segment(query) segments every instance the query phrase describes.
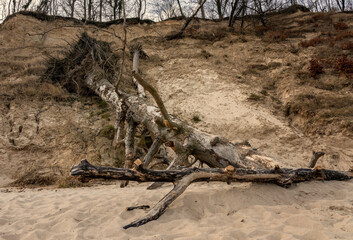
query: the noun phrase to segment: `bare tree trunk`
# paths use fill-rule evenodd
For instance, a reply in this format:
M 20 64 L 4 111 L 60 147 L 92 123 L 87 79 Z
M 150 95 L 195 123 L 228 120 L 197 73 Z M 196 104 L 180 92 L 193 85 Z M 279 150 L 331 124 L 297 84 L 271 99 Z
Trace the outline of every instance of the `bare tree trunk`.
M 141 48 L 141 44 L 138 44 L 135 48 L 133 56 L 133 71 L 137 73 L 138 73 L 139 56 L 140 54 Z M 139 97 L 143 98 L 147 97 L 146 96 L 143 86 L 136 80 L 134 76 L 133 77 L 133 81 L 135 84 L 137 88 L 138 94 Z
M 99 21 L 102 22 L 102 18 L 103 6 L 103 0 L 100 0 L 99 11 Z
M 13 13 L 17 12 L 16 11 L 16 0 L 12 0 L 13 4 Z
M 204 7 L 202 4 L 201 10 L 201 18 L 204 19 L 205 19 L 205 12 Z M 202 2 L 202 0 L 199 0 L 198 2 L 201 6 Z
M 128 111 L 126 119 L 128 124 L 127 131 L 126 129 L 125 144 L 125 161 L 124 168 L 128 169 L 132 168 L 133 163 L 135 155 L 135 143 L 134 145 L 135 140 L 134 140 L 137 124 L 133 119 L 133 118 L 130 112 Z M 121 183 L 120 187 L 123 187 L 127 186 L 129 181 L 128 180 Z
M 180 13 L 182 17 L 185 17 L 185 15 L 184 15 L 180 1 L 181 0 L 177 0 L 178 5 Z
M 71 4 L 71 8 L 70 17 L 73 18 L 74 16 L 75 4 L 76 0 L 72 0 Z
M 88 20 L 92 21 L 92 8 L 93 0 L 88 0 Z
M 84 0 L 83 3 L 84 18 L 84 20 L 87 20 L 87 8 L 86 10 L 87 6 L 87 0 Z

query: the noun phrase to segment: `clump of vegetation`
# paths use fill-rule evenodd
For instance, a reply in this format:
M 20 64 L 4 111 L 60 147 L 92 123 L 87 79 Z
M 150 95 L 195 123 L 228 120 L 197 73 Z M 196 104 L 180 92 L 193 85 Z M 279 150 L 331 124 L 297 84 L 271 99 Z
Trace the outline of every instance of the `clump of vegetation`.
M 264 35 L 263 41 L 264 40 L 266 42 L 277 42 L 284 41 L 288 38 L 289 34 L 289 32 L 284 30 L 270 30 L 272 31 L 267 31 Z
M 100 115 L 102 119 L 104 119 L 109 120 L 110 118 L 110 113 L 104 113 Z
M 341 46 L 342 50 L 349 50 L 353 51 L 353 42 L 347 41 L 345 41 Z
M 118 57 L 112 50 L 109 43 L 97 40 L 91 37 L 87 33 L 83 32 L 78 41 L 65 55 L 66 57 L 62 59 L 53 57 L 48 58 L 47 70 L 44 77 L 44 78 L 50 80 L 55 83 L 59 83 L 61 86 L 65 87 L 68 91 L 83 95 L 94 95 L 93 91 L 88 88 L 84 82 L 87 76 L 86 69 L 91 69 L 95 66 L 99 66 L 104 77 L 108 79 L 113 79 L 114 76 L 117 69 L 116 64 Z
M 353 38 L 353 31 L 343 31 L 345 32 L 341 32 L 336 35 L 335 40 L 340 41 L 346 38 Z
M 46 186 L 55 184 L 63 175 L 63 170 L 58 167 L 35 167 L 35 166 L 27 171 L 14 182 L 10 184 L 12 185 L 10 186 L 20 186 L 20 187 L 32 185 L 33 186 Z
M 337 30 L 344 30 L 348 29 L 348 25 L 346 23 L 340 22 L 338 22 L 334 24 L 334 28 Z
M 98 107 L 102 109 L 108 108 L 109 105 L 107 105 L 109 104 L 104 101 L 100 99 L 99 98 Z
M 251 93 L 249 97 L 247 99 L 251 101 L 257 101 L 261 100 L 261 96 L 257 95 L 258 94 Z
M 265 96 L 268 96 L 268 94 L 267 90 L 263 89 L 260 93 Z
M 114 126 L 112 125 L 107 125 L 103 127 L 99 133 L 98 136 L 107 138 L 108 139 L 112 140 L 114 137 Z
M 315 21 L 320 21 L 318 20 L 325 21 L 332 21 L 330 14 L 331 15 L 330 13 L 320 12 L 321 13 L 317 13 L 312 16 L 312 20 Z
M 321 36 L 317 37 L 316 37 L 312 39 L 305 41 L 301 41 L 299 44 L 299 46 L 306 48 L 310 47 L 311 46 L 315 46 L 328 41 L 328 39 L 327 38 L 319 37 Z
M 263 36 L 266 32 L 270 30 L 270 27 L 266 26 L 262 26 L 262 25 L 260 26 L 256 26 L 254 29 L 256 37 L 257 36 Z
M 200 117 L 198 116 L 200 115 L 194 115 L 192 119 L 195 123 L 197 123 L 201 121 Z
M 81 187 L 85 186 L 85 185 L 85 184 L 76 179 L 73 178 L 69 176 L 63 178 L 58 181 L 58 187 L 61 188 L 72 188 Z M 86 185 L 86 186 L 90 186 L 88 185 Z
M 323 67 L 319 62 L 317 59 L 313 59 L 308 63 L 310 63 L 309 68 L 310 75 L 311 77 L 315 77 L 319 74 L 325 73 L 324 72 Z
M 207 59 L 211 57 L 213 55 L 205 50 L 202 50 L 201 53 L 202 56 Z
M 347 58 L 347 56 L 342 56 L 342 57 L 337 59 L 334 67 L 336 71 L 340 72 L 341 73 L 347 75 L 352 75 L 353 73 L 353 61 Z
M 287 116 L 298 116 L 302 118 L 300 122 L 303 126 L 304 130 L 310 133 L 316 133 L 325 134 L 325 129 L 331 127 L 335 128 L 339 131 L 346 130 L 348 134 L 352 133 L 353 128 L 349 125 L 346 124 L 341 126 L 341 122 L 351 122 L 350 119 L 353 113 L 353 99 L 351 96 L 333 95 L 320 95 L 306 94 L 302 94 L 297 96 L 293 101 L 289 102 L 286 111 Z M 324 128 L 321 126 L 327 126 Z M 341 129 L 336 128 L 340 127 Z
M 207 29 L 203 29 L 199 26 L 201 25 L 193 25 L 185 30 L 185 36 L 195 39 L 202 40 L 210 41 L 213 42 L 221 40 L 225 37 L 227 36 L 229 30 L 227 28 L 223 27 L 211 27 Z

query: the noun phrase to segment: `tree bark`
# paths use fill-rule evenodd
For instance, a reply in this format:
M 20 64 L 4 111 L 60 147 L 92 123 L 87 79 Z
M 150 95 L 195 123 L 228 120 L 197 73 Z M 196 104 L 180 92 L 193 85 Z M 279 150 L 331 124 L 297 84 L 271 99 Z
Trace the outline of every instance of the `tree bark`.
M 323 152 L 315 152 L 314 150 L 313 155 L 313 156 L 310 162 L 308 167 L 310 168 L 314 168 L 319 158 L 323 156 L 324 155 L 326 154 Z
M 138 73 L 139 58 L 141 49 L 141 44 L 138 44 L 135 48 L 133 56 L 133 71 L 137 73 Z M 146 96 L 144 88 L 136 79 L 134 75 L 133 78 L 133 80 L 137 88 L 138 92 L 138 96 L 142 98 L 145 98 Z
M 128 125 L 126 132 L 125 141 L 125 161 L 124 168 L 130 169 L 132 167 L 135 155 L 135 143 L 134 145 L 135 140 L 134 140 L 137 124 L 133 119 L 130 112 L 127 113 L 127 118 L 126 118 Z M 120 187 L 126 187 L 128 184 L 128 180 L 121 183 Z

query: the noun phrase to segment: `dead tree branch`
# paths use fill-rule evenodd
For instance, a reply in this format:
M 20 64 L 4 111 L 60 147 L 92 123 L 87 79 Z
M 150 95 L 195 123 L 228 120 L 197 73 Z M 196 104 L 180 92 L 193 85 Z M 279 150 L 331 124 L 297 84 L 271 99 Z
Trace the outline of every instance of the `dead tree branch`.
M 280 168 L 277 166 L 271 169 L 235 169 L 232 165 L 225 168 L 187 168 L 180 170 L 166 170 L 160 171 L 144 169 L 142 163 L 139 159 L 135 161 L 135 169 L 128 169 L 94 166 L 84 159 L 79 164 L 72 167 L 71 172 L 71 176 L 76 177 L 84 181 L 91 179 L 99 178 L 121 180 L 129 180 L 143 182 L 171 182 L 176 183 L 173 189 L 164 197 L 149 211 L 147 215 L 125 226 L 124 229 L 132 227 L 137 227 L 150 221 L 158 219 L 162 215 L 166 209 L 176 198 L 182 194 L 191 183 L 204 181 L 236 182 L 250 182 L 273 183 L 283 187 L 288 187 L 293 183 L 308 181 L 319 180 L 327 181 L 334 180 L 340 180 L 338 181 L 348 180 L 353 178 L 353 171 L 338 171 L 319 168 Z
M 138 73 L 138 70 L 139 58 L 142 47 L 140 43 L 135 47 L 133 57 L 133 71 L 137 73 Z M 133 75 L 133 80 L 137 88 L 138 92 L 138 96 L 142 98 L 145 98 L 146 96 L 145 91 L 142 85 L 136 80 L 134 76 Z
M 314 168 L 319 158 L 325 155 L 325 153 L 323 152 L 317 152 L 313 151 L 313 155 L 308 167 L 310 168 Z
M 175 130 L 179 129 L 178 128 L 177 124 L 172 122 L 164 104 L 156 89 L 146 81 L 134 70 L 132 74 L 133 74 L 133 76 L 138 82 L 138 83 L 142 85 L 144 89 L 145 89 L 152 95 L 158 106 L 161 112 L 164 119 L 164 125 L 167 127 L 177 128 Z

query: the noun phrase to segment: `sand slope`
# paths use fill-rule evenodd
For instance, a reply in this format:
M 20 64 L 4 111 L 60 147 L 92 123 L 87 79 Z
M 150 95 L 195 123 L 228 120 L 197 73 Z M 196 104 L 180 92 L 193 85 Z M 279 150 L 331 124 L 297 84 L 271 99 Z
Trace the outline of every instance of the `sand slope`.
M 148 183 L 140 184 L 135 183 L 124 189 L 120 189 L 117 185 L 101 186 L 90 188 L 46 190 L 39 191 L 27 189 L 23 192 L 16 191 L 7 193 L 1 193 L 0 202 L 0 239 L 105 239 L 272 239 L 352 239 L 353 233 L 353 192 L 349 190 L 352 182 L 314 182 L 298 184 L 289 189 L 284 189 L 275 185 L 239 183 L 228 185 L 221 183 L 200 183 L 192 185 L 180 198 L 176 200 L 161 218 L 138 228 L 123 230 L 123 226 L 145 213 L 142 209 L 128 212 L 124 209 L 128 206 L 147 204 L 153 206 L 172 186 L 168 185 L 159 190 L 151 191 L 145 190 Z

